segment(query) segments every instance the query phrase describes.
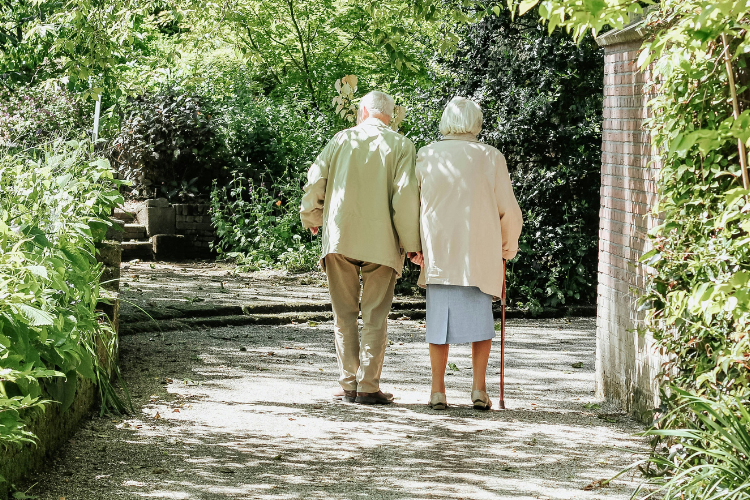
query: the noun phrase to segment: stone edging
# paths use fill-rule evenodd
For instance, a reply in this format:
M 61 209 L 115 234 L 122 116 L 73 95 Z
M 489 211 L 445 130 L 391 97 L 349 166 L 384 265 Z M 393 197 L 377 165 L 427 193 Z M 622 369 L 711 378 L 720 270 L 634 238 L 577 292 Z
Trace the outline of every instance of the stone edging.
M 210 327 L 250 325 L 275 325 L 295 323 L 329 321 L 333 317 L 330 303 L 281 303 L 222 305 L 217 306 L 199 305 L 171 306 L 132 311 L 120 315 L 120 335 Z M 536 313 L 526 310 L 510 308 L 506 310 L 506 319 L 528 319 L 533 318 L 546 319 L 578 316 L 591 317 L 596 315 L 596 306 L 571 306 L 566 308 L 548 308 Z M 425 300 L 395 300 L 389 319 L 396 319 L 404 317 L 412 319 L 425 319 Z M 498 305 L 493 310 L 494 316 L 499 319 L 502 311 Z

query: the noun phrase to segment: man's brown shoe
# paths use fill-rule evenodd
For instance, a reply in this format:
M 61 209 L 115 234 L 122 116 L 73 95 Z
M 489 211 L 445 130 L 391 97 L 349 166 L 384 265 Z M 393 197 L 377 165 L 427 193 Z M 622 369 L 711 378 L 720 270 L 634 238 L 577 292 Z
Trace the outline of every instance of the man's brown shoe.
M 346 390 L 339 388 L 333 392 L 333 396 L 334 400 L 338 400 L 347 402 L 351 403 L 355 402 L 357 396 L 357 392 L 354 390 Z
M 378 404 L 391 404 L 393 401 L 393 395 L 389 393 L 384 393 L 381 391 L 373 393 L 367 393 L 357 392 L 356 394 L 357 396 L 355 401 L 358 403 L 371 405 Z

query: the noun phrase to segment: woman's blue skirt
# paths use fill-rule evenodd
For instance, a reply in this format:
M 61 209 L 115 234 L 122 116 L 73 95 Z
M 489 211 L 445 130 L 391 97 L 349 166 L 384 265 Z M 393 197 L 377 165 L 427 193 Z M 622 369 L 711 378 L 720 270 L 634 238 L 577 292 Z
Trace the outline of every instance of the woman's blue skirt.
M 434 344 L 451 344 L 473 342 L 488 340 L 495 337 L 494 320 L 492 309 L 492 296 L 484 293 L 477 287 L 446 285 L 431 285 L 427 284 L 426 342 Z

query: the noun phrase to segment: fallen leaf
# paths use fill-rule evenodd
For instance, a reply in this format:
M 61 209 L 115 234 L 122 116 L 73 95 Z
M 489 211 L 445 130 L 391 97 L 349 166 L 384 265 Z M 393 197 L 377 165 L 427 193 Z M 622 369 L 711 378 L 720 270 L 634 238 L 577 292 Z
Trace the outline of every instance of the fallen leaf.
M 175 408 L 173 411 L 173 412 L 178 413 L 180 413 L 180 409 L 179 408 Z
M 584 490 L 588 491 L 600 488 L 609 486 L 609 484 L 610 480 L 606 479 L 600 479 L 594 481 L 587 485 L 583 487 L 583 491 Z
M 158 410 L 154 417 L 154 419 L 160 419 L 162 418 L 159 413 Z
M 574 368 L 583 368 L 584 364 L 583 362 L 577 362 L 570 365 Z

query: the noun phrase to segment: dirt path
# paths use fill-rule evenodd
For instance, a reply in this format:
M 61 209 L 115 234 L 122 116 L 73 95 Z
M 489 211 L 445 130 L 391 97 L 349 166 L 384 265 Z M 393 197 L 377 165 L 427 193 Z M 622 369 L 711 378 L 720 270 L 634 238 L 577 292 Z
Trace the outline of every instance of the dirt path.
M 135 334 L 121 338 L 122 367 L 133 395 L 136 414 L 123 418 L 95 418 L 80 431 L 49 468 L 29 482 L 30 493 L 44 500 L 85 500 L 118 498 L 235 499 L 431 499 L 628 499 L 638 482 L 626 474 L 606 488 L 582 489 L 594 481 L 611 477 L 646 451 L 645 439 L 634 436 L 643 428 L 612 409 L 599 408 L 593 398 L 595 336 L 593 319 L 508 322 L 507 411 L 475 412 L 468 403 L 471 378 L 469 346 L 460 346 L 452 350 L 450 362 L 456 364 L 447 379 L 449 410 L 435 413 L 424 405 L 429 396 L 429 366 L 423 324 L 409 320 L 391 321 L 383 387 L 398 396 L 396 406 L 374 407 L 332 402 L 329 397 L 337 376 L 330 323 L 269 326 L 242 326 Z M 498 349 L 494 350 L 489 371 L 494 385 L 492 399 L 497 400 Z M 292 286 L 292 293 L 304 293 Z

